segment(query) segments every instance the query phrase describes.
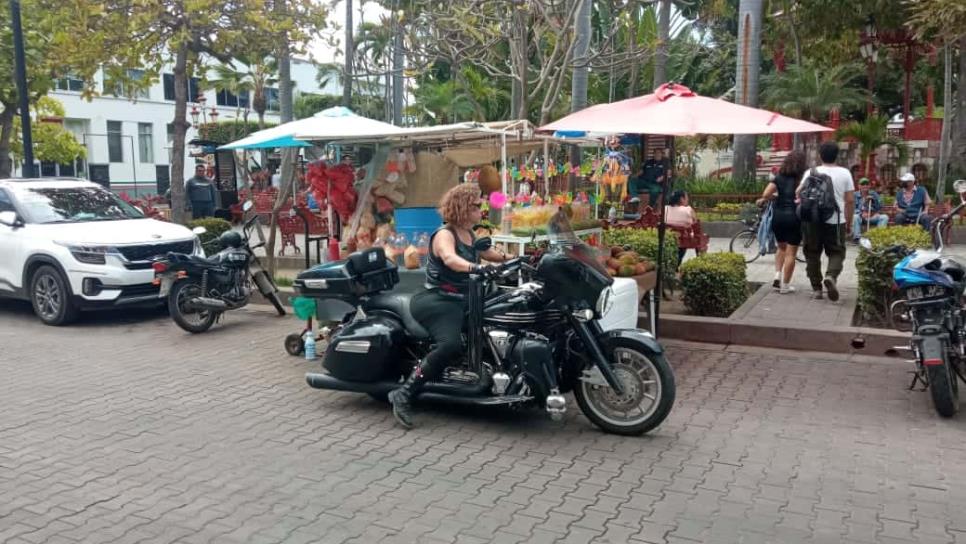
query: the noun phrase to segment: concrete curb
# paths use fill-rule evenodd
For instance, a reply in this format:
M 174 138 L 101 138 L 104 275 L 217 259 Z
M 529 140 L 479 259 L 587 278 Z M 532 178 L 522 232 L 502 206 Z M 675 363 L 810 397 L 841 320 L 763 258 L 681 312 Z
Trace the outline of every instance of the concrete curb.
M 862 355 L 877 357 L 885 355 L 889 348 L 908 345 L 909 334 L 893 330 L 858 327 L 836 327 L 826 328 L 777 326 L 768 322 L 750 320 L 741 322 L 728 319 L 664 314 L 660 320 L 661 338 L 708 343 L 783 349 L 789 350 Z M 865 347 L 858 350 L 852 347 L 853 339 L 864 339 Z M 646 325 L 646 318 L 642 315 L 637 323 L 640 328 Z

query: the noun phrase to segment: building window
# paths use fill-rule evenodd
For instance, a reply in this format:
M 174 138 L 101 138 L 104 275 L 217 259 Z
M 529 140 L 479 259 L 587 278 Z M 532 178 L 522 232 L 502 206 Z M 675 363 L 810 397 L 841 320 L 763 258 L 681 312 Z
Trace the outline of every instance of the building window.
M 172 143 L 174 139 L 175 130 L 174 123 L 167 123 L 166 128 L 166 140 L 168 144 Z
M 109 162 L 114 163 L 124 163 L 122 137 L 122 123 L 118 121 L 107 121 L 107 136 L 108 144 Z
M 49 161 L 40 161 L 40 177 L 57 177 L 57 166 L 55 162 Z
M 153 125 L 150 123 L 138 123 L 138 142 L 140 162 L 153 164 L 154 160 L 153 155 Z
M 164 91 L 164 99 L 168 101 L 175 101 L 175 94 L 174 75 L 172 74 L 166 73 L 162 75 L 162 80 Z M 200 95 L 200 80 L 197 78 L 190 78 L 188 85 L 187 102 L 197 102 L 197 99 Z
M 247 90 L 241 92 L 238 96 L 226 90 L 219 90 L 216 95 L 216 101 L 217 105 L 221 106 L 245 108 L 249 108 L 249 93 Z
M 56 90 L 80 92 L 84 90 L 84 81 L 68 73 L 65 77 L 56 80 L 55 84 Z
M 150 99 L 150 93 L 149 88 L 141 87 L 138 83 L 144 79 L 144 71 L 137 69 L 128 69 L 125 73 L 130 82 L 119 81 L 115 81 L 109 78 L 107 74 L 104 75 L 104 94 L 111 94 L 116 97 L 125 96 L 123 97 Z
M 74 164 L 60 164 L 58 170 L 59 168 L 59 176 L 72 177 L 76 176 L 76 170 Z
M 278 89 L 274 88 L 265 88 L 266 106 L 267 111 L 280 111 L 279 93 Z

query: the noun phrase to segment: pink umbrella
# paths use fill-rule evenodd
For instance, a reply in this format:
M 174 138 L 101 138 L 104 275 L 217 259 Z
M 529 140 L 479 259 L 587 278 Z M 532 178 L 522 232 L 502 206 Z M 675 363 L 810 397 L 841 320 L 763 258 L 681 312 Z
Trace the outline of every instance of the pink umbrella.
M 788 117 L 767 110 L 752 108 L 717 99 L 697 95 L 683 85 L 668 83 L 660 86 L 651 94 L 607 104 L 601 104 L 581 110 L 540 128 L 539 131 L 581 131 L 612 134 L 621 133 L 640 133 L 671 136 L 701 134 L 753 134 L 825 132 L 833 129 L 820 125 Z

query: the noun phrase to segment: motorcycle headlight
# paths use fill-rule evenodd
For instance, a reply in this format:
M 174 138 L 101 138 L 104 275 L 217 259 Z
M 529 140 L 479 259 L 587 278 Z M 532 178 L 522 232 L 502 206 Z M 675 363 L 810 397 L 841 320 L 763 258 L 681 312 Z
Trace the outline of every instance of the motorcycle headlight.
M 106 256 L 110 254 L 118 254 L 117 249 L 111 246 L 72 244 L 64 242 L 54 242 L 68 249 L 77 261 L 86 264 L 90 264 L 101 265 L 106 264 Z
M 597 313 L 602 319 L 613 307 L 615 294 L 612 288 L 609 286 L 602 290 L 595 305 L 595 309 Z

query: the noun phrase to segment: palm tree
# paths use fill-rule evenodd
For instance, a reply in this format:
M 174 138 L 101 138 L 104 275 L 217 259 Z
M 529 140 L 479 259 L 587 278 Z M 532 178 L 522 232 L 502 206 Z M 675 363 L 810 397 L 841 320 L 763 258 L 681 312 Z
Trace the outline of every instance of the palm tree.
M 384 80 L 384 97 L 387 108 L 386 115 L 386 120 L 391 122 L 391 112 L 387 110 L 390 103 L 391 73 L 391 67 L 394 37 L 392 30 L 388 25 L 366 22 L 359 25 L 354 42 L 357 64 L 362 66 L 368 72 L 376 71 L 382 73 Z
M 422 82 L 416 90 L 415 103 L 412 113 L 419 117 L 426 122 L 444 124 L 471 119 L 477 111 L 474 104 L 465 93 L 459 91 L 455 80 Z
M 908 154 L 908 149 L 901 139 L 888 135 L 888 118 L 881 116 L 868 117 L 864 122 L 853 122 L 840 128 L 837 132 L 837 137 L 852 139 L 860 144 L 860 157 L 864 167 L 865 176 L 869 176 L 873 166 L 871 160 L 878 148 L 882 146 L 889 146 L 895 149 L 900 163 L 904 162 Z
M 278 75 L 279 69 L 277 60 L 267 55 L 258 57 L 247 57 L 238 59 L 247 67 L 246 76 L 250 81 L 252 94 L 251 107 L 258 116 L 260 130 L 265 128 L 264 116 L 268 106 L 267 90 L 278 83 Z
M 238 127 L 237 119 L 238 121 L 241 111 L 241 96 L 253 90 L 253 83 L 247 73 L 235 70 L 235 68 L 230 65 L 219 64 L 215 66 L 215 79 L 208 81 L 216 91 L 224 91 L 233 95 L 237 98 L 235 120 L 236 118 L 236 130 Z M 237 136 L 233 132 L 233 139 Z M 246 118 L 247 116 L 247 107 L 246 109 Z
M 506 90 L 493 85 L 484 75 L 470 66 L 464 66 L 460 72 L 459 82 L 475 109 L 477 119 L 481 121 L 491 121 L 503 118 L 506 110 L 505 106 L 510 100 L 510 94 Z
M 856 82 L 862 75 L 862 70 L 852 65 L 840 65 L 825 69 L 796 64 L 789 66 L 785 72 L 770 74 L 762 78 L 763 88 L 762 98 L 766 106 L 811 122 L 824 123 L 831 111 L 862 106 L 865 102 L 867 94 L 865 90 L 856 86 Z

